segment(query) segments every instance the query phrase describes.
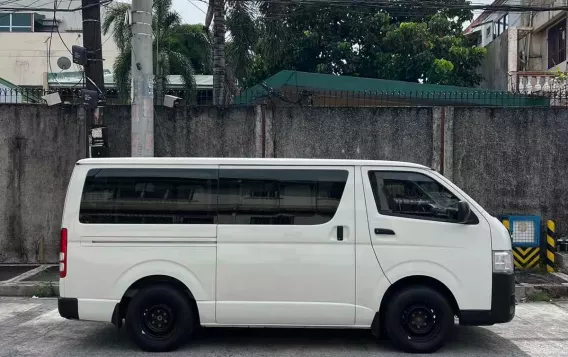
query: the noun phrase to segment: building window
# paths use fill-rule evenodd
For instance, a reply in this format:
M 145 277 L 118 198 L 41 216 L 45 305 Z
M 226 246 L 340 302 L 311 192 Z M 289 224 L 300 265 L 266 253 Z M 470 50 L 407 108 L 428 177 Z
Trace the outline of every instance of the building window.
M 551 68 L 565 61 L 566 61 L 566 49 L 567 45 L 566 38 L 566 18 L 558 24 L 554 26 L 548 30 L 548 68 Z
M 495 37 L 499 36 L 507 30 L 509 26 L 509 19 L 508 14 L 507 14 L 502 17 L 496 22 L 494 24 L 494 37 Z
M 23 13 L 13 13 L 9 14 L 0 14 L 0 32 L 33 32 L 33 14 Z

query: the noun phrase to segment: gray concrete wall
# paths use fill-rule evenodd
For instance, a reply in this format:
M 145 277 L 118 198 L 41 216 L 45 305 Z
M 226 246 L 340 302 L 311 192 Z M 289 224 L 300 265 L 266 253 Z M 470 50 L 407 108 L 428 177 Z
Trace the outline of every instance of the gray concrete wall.
M 254 108 L 233 108 L 229 110 L 221 110 L 213 107 L 181 108 L 174 110 L 163 107 L 157 107 L 155 114 L 155 155 L 160 157 L 175 156 L 200 157 L 208 156 L 221 157 L 252 157 L 256 151 L 255 136 L 256 113 Z M 129 156 L 131 151 L 130 130 L 130 106 L 110 106 L 105 111 L 109 124 L 109 131 L 110 155 L 114 157 Z
M 532 109 L 522 108 L 514 109 L 456 108 L 453 126 L 453 181 L 470 195 L 492 214 L 540 215 L 544 219 L 553 219 L 557 221 L 558 231 L 566 232 L 568 228 L 568 187 L 565 182 L 568 177 L 568 152 L 565 147 L 568 140 L 568 112 L 564 109 L 538 108 Z
M 481 88 L 495 90 L 508 90 L 508 75 L 509 71 L 508 66 L 508 32 L 499 36 L 486 47 L 487 53 L 479 69 L 479 73 L 483 76 L 483 79 L 479 86 Z
M 433 152 L 432 145 L 432 108 L 284 108 L 275 108 L 273 114 L 272 133 L 275 157 L 320 158 L 343 158 L 389 160 L 407 161 L 431 166 Z
M 42 256 L 48 261 L 56 261 L 59 248 L 59 234 L 63 205 L 68 181 L 75 162 L 85 155 L 84 120 L 78 116 L 76 108 L 64 107 L 50 107 L 23 105 L 0 105 L 0 262 L 39 262 Z
M 560 232 L 568 230 L 568 187 L 562 183 L 568 174 L 568 153 L 564 148 L 568 138 L 568 111 L 552 109 L 423 108 L 254 108 L 204 108 L 156 109 L 155 130 L 156 156 L 279 157 L 351 158 L 397 160 L 421 163 L 442 171 L 493 214 L 529 214 L 557 220 Z M 57 258 L 60 222 L 67 183 L 74 164 L 84 153 L 84 121 L 75 108 L 22 105 L 0 105 L 0 262 L 55 262 Z M 130 152 L 130 108 L 121 106 L 107 107 L 106 115 L 109 120 L 111 156 L 128 156 Z

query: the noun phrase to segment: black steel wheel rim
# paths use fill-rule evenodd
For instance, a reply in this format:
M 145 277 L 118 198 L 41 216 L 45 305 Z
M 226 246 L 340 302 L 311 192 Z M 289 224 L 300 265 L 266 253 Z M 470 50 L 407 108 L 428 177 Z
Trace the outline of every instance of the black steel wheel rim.
M 414 304 L 416 305 L 411 305 L 404 309 L 401 315 L 401 322 L 403 327 L 409 338 L 416 341 L 424 341 L 429 340 L 435 336 L 440 330 L 440 317 L 435 309 L 425 304 Z
M 152 339 L 161 340 L 169 338 L 175 332 L 176 319 L 175 312 L 168 304 L 157 304 L 145 307 L 142 311 L 142 329 L 144 334 Z

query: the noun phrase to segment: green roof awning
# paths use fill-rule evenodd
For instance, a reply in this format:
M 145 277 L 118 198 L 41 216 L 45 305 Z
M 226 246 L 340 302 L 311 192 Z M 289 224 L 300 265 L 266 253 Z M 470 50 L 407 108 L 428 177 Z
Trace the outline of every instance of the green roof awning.
M 370 103 L 388 105 L 393 103 L 407 105 L 447 105 L 502 106 L 547 106 L 551 103 L 548 98 L 537 96 L 524 95 L 501 91 L 484 90 L 475 88 L 427 84 L 399 81 L 313 73 L 284 70 L 267 79 L 262 83 L 249 88 L 234 98 L 234 104 L 239 105 L 253 104 L 276 95 L 281 91 L 299 93 L 306 90 L 312 97 L 320 97 L 324 103 L 326 95 L 333 95 L 333 99 L 344 98 L 347 104 L 350 99 L 353 104 L 366 102 Z

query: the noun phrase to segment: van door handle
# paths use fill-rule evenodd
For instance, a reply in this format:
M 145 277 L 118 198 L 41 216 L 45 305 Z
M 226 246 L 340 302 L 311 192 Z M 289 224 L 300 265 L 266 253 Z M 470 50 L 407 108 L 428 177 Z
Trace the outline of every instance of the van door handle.
M 343 241 L 344 237 L 344 227 L 342 226 L 338 226 L 337 229 L 337 240 L 339 241 Z
M 378 235 L 395 235 L 395 232 L 393 230 L 380 228 L 375 228 L 374 231 L 375 234 Z

